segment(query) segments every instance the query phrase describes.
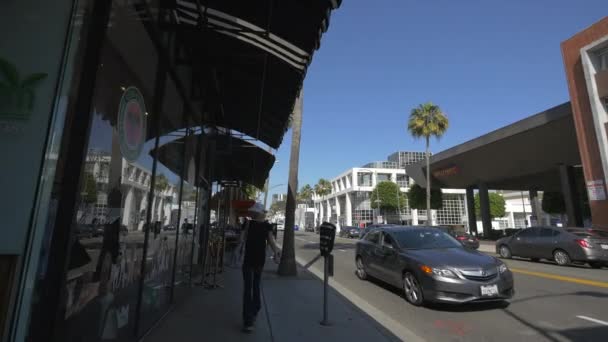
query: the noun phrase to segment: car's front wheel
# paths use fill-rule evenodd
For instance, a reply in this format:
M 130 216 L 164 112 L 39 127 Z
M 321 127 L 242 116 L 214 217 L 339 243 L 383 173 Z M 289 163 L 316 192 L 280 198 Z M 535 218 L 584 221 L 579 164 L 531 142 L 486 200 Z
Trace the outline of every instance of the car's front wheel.
M 417 306 L 421 306 L 424 302 L 422 288 L 413 273 L 409 272 L 405 272 L 403 278 L 403 288 L 406 300 L 411 304 Z
M 367 280 L 368 278 L 368 276 L 365 270 L 364 263 L 363 265 L 362 259 L 359 255 L 356 259 L 356 274 L 359 279 L 363 280 Z
M 499 249 L 499 253 L 502 258 L 508 259 L 512 258 L 512 254 L 510 249 L 509 247 L 505 245 L 501 245 Z

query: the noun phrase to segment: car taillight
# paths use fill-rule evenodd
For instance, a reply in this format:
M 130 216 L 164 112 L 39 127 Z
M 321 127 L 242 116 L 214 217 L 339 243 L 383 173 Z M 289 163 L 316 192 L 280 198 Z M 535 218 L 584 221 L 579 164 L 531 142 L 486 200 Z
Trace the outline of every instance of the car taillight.
M 585 240 L 584 240 L 579 239 L 575 240 L 581 247 L 588 248 L 592 248 L 592 245 L 588 242 Z
M 458 236 L 457 239 L 460 240 L 465 240 L 468 238 L 464 236 Z

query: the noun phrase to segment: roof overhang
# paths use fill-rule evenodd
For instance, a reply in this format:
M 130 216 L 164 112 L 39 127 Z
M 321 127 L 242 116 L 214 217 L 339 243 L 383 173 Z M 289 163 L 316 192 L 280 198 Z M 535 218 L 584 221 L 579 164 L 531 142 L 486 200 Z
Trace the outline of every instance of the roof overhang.
M 211 181 L 223 182 L 230 181 L 239 182 L 253 185 L 262 189 L 275 160 L 275 156 L 263 149 L 245 140 L 228 135 L 215 135 L 204 138 L 215 143 L 215 151 Z M 181 175 L 183 162 L 184 148 L 186 148 L 185 160 L 191 160 L 197 148 L 190 148 L 200 142 L 200 135 L 196 134 L 167 143 L 150 152 L 151 155 L 157 157 L 159 162 L 176 174 Z M 201 185 L 199 180 L 203 179 L 199 175 L 197 185 Z
M 561 164 L 572 166 L 580 165 L 581 162 L 570 103 L 567 102 L 469 141 L 433 155 L 430 159 L 430 169 L 433 187 L 463 189 L 484 182 L 490 189 L 509 190 L 533 189 L 551 191 L 559 191 L 561 182 L 558 167 Z M 406 166 L 407 173 L 422 186 L 426 186 L 426 168 L 425 161 Z
M 300 92 L 305 74 L 315 50 L 319 48 L 321 35 L 328 29 L 331 11 L 339 6 L 342 1 L 334 0 L 302 1 L 298 0 L 220 1 L 176 0 L 170 5 L 171 23 L 162 26 L 175 32 L 175 44 L 185 47 L 192 68 L 194 101 L 201 104 L 202 117 L 194 119 L 198 125 L 215 125 L 235 130 L 257 139 L 274 148 L 278 148 L 288 127 L 290 117 L 297 97 Z

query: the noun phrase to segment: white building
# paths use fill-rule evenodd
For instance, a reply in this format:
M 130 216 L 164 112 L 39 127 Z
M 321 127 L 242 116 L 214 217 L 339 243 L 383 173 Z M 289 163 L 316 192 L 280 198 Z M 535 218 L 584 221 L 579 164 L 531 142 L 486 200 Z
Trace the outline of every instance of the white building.
M 467 217 L 465 194 L 465 190 L 443 190 L 443 208 L 438 210 L 432 210 L 430 219 L 426 214 L 426 210 L 412 210 L 407 202 L 400 204 L 400 210 L 390 213 L 382 213 L 377 209 L 372 209 L 370 200 L 371 194 L 377 184 L 383 181 L 390 181 L 398 184 L 402 192 L 407 192 L 414 181 L 406 174 L 404 166 L 424 159 L 424 152 L 397 152 L 389 156 L 389 161 L 373 162 L 360 167 L 351 168 L 338 176 L 330 180 L 332 187 L 331 193 L 326 196 L 313 196 L 315 209 L 314 214 L 314 221 L 316 225 L 324 221 L 332 222 L 337 225 L 338 229 L 342 226 L 359 226 L 374 223 L 398 223 L 410 225 L 426 224 L 426 222 L 436 225 L 465 226 Z
M 509 228 L 515 228 L 519 229 L 528 227 L 541 225 L 550 226 L 561 226 L 561 218 L 557 215 L 551 215 L 544 212 L 540 208 L 542 200 L 542 192 L 538 192 L 538 214 L 535 213 L 535 209 L 530 200 L 530 195 L 528 191 L 497 191 L 505 198 L 505 216 L 501 218 L 494 218 L 492 222 L 492 229 L 499 230 Z M 481 228 L 482 224 L 479 219 L 476 225 Z
M 123 158 L 121 162 L 121 191 L 122 199 L 121 224 L 126 226 L 128 230 L 142 230 L 146 217 L 148 198 L 152 173 L 142 166 L 129 162 Z M 80 223 L 90 223 L 95 219 L 100 223 L 104 223 L 109 212 L 108 201 L 111 161 L 111 156 L 106 152 L 90 150 L 85 165 L 85 172 L 93 176 L 96 184 L 96 201 L 79 209 L 77 218 Z M 168 181 L 164 189 L 156 190 L 153 196 L 151 219 L 152 222 L 160 221 L 162 226 L 170 223 L 172 208 L 176 205 L 178 190 L 177 186 Z

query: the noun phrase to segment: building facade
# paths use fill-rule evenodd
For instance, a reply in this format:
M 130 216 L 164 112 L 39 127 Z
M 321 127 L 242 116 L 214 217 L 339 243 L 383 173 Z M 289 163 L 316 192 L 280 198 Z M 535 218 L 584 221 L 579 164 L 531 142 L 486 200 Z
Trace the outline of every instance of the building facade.
M 98 150 L 90 150 L 86 157 L 85 168 L 85 182 L 84 195 L 88 200 L 83 202 L 76 215 L 77 221 L 81 224 L 105 224 L 109 221 L 110 209 L 108 205 L 110 170 L 112 157 L 110 153 Z M 121 192 L 122 196 L 121 203 L 122 212 L 121 223 L 128 231 L 142 231 L 145 223 L 148 197 L 148 191 L 153 173 L 147 168 L 122 158 L 120 162 L 122 170 L 121 185 Z M 159 185 L 152 196 L 151 217 L 153 222 L 160 222 L 162 226 L 171 224 L 172 212 L 179 206 L 178 199 L 178 185 L 169 180 L 163 175 L 159 175 L 157 179 L 165 178 L 163 181 L 157 181 Z
M 286 199 L 286 194 L 282 194 L 276 193 L 272 195 L 271 204 L 271 205 L 277 203 L 275 202 L 285 201 Z
M 570 97 L 574 121 L 585 181 L 585 189 L 588 195 L 592 224 L 595 228 L 608 229 L 608 199 L 606 185 L 608 181 L 608 16 L 603 19 L 575 35 L 562 43 L 561 48 Z M 570 203 L 566 203 L 569 216 L 577 216 L 576 207 Z
M 362 167 L 351 168 L 340 175 L 330 180 L 332 187 L 331 193 L 326 196 L 320 196 L 314 195 L 315 216 L 314 221 L 316 225 L 324 221 L 332 222 L 339 228 L 343 226 L 364 226 L 374 223 L 396 223 L 410 225 L 427 224 L 457 226 L 466 226 L 466 209 L 465 192 L 461 190 L 443 189 L 443 207 L 438 210 L 432 210 L 430 217 L 426 215 L 426 210 L 411 209 L 407 200 L 398 204 L 399 209 L 389 213 L 372 208 L 371 197 L 377 184 L 384 181 L 390 181 L 396 183 L 402 192 L 406 193 L 414 182 L 406 173 L 404 166 L 424 159 L 424 152 L 397 152 L 390 155 L 387 161 L 379 161 L 366 164 Z

